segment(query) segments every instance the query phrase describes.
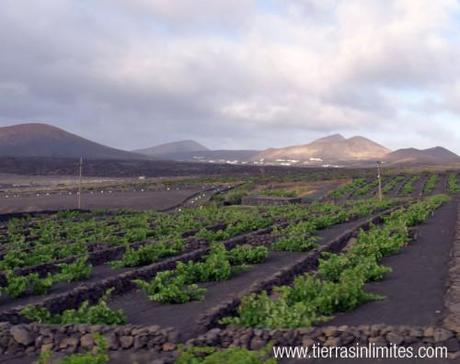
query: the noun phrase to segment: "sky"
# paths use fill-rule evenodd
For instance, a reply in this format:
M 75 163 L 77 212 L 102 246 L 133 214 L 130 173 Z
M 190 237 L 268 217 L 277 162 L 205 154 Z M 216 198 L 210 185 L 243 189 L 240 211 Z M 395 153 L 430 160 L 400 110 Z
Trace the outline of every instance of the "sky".
M 260 149 L 307 143 L 316 138 L 335 133 L 366 136 L 392 149 L 411 146 L 422 148 L 442 145 L 460 154 L 460 2 L 452 0 L 97 0 L 0 0 L 0 126 L 26 122 L 46 122 L 101 143 L 124 149 L 134 149 L 182 139 L 193 139 L 213 149 Z

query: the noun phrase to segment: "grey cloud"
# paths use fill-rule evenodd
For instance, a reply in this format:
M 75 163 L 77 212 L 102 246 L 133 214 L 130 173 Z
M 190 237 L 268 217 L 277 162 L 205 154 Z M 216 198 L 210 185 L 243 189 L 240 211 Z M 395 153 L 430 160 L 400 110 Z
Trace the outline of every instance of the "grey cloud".
M 277 1 L 277 7 L 286 11 L 268 10 L 250 0 L 228 1 L 117 0 L 113 1 L 85 2 L 66 0 L 42 0 L 40 4 L 22 0 L 5 0 L 0 5 L 0 125 L 30 121 L 46 121 L 101 142 L 124 148 L 134 148 L 182 138 L 192 138 L 214 147 L 255 148 L 307 142 L 314 137 L 330 132 L 360 133 L 374 135 L 383 142 L 392 142 L 388 130 L 404 123 L 414 132 L 414 142 L 429 143 L 417 133 L 428 134 L 420 122 L 422 115 L 427 125 L 448 107 L 453 111 L 456 98 L 456 88 L 452 86 L 460 76 L 454 61 L 460 51 L 453 39 L 455 32 L 445 37 L 448 9 L 456 7 L 449 1 L 440 1 L 431 22 L 426 21 L 427 14 L 409 15 L 395 9 L 397 1 L 384 9 L 391 15 L 383 19 L 370 13 L 369 17 L 378 23 L 371 27 L 364 23 L 354 30 L 352 21 L 361 1 Z M 431 113 L 413 107 L 411 100 L 390 96 L 408 88 L 422 90 L 444 98 L 430 107 Z M 432 134 L 431 141 L 437 145 L 446 135 Z M 320 15 L 320 20 L 313 20 L 314 14 Z

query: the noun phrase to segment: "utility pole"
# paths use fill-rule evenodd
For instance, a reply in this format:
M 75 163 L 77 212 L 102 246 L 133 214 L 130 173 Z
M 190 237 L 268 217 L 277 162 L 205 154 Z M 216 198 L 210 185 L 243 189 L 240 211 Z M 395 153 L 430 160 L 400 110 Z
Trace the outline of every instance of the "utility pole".
M 83 158 L 81 155 L 79 165 L 79 174 L 78 191 L 78 209 L 81 209 L 81 196 L 82 190 L 81 186 L 82 182 L 82 174 L 83 162 Z
M 381 176 L 381 164 L 384 162 L 378 161 L 377 162 L 377 169 L 378 187 L 378 195 L 379 201 L 382 201 L 383 199 L 382 189 Z

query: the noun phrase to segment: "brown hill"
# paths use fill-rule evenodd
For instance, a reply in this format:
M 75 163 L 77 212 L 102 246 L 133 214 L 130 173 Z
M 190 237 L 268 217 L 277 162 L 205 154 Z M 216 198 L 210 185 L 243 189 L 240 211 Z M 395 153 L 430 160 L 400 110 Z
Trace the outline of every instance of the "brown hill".
M 142 159 L 147 157 L 108 147 L 91 141 L 65 131 L 61 129 L 47 124 L 37 123 L 29 123 L 5 127 L 0 127 L 0 156 L 17 157 L 46 157 L 77 158 L 81 157 L 92 159 Z
M 437 147 L 421 150 L 414 148 L 399 149 L 387 155 L 385 159 L 385 162 L 391 165 L 424 165 L 443 164 L 460 163 L 460 157 L 456 154 L 442 147 Z
M 271 148 L 261 152 L 253 158 L 257 160 L 263 159 L 269 161 L 275 161 L 281 159 L 287 159 L 305 161 L 313 160 L 314 161 L 328 163 L 335 163 L 345 161 L 360 161 L 369 160 L 382 159 L 391 151 L 386 148 L 364 137 L 357 136 L 347 139 L 339 134 L 337 134 L 316 140 L 306 145 L 298 145 L 277 149 Z

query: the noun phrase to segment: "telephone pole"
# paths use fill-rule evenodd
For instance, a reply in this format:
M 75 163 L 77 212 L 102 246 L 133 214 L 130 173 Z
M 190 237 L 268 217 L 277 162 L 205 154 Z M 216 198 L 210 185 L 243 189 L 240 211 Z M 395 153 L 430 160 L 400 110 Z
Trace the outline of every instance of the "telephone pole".
M 81 209 L 81 196 L 82 190 L 81 186 L 82 182 L 82 174 L 83 162 L 83 158 L 81 155 L 79 165 L 79 174 L 78 191 L 78 209 Z
M 379 201 L 382 201 L 383 199 L 382 189 L 381 176 L 381 166 L 383 162 L 382 161 L 378 161 L 377 164 L 377 169 L 378 187 L 378 195 Z

